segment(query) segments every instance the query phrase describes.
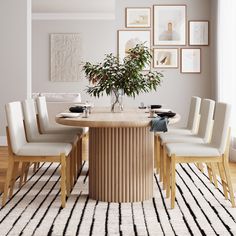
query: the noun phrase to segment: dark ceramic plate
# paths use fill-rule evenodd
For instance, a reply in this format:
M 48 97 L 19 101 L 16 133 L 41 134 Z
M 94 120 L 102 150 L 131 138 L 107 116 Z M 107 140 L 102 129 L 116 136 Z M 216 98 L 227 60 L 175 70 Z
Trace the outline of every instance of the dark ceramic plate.
M 150 105 L 150 108 L 153 109 L 158 109 L 162 107 L 162 105 Z
M 71 112 L 79 113 L 83 113 L 84 107 L 80 106 L 72 106 L 74 107 L 70 107 L 69 110 Z
M 171 118 L 175 116 L 177 114 L 173 112 L 155 112 L 158 116 L 162 117 L 166 117 Z

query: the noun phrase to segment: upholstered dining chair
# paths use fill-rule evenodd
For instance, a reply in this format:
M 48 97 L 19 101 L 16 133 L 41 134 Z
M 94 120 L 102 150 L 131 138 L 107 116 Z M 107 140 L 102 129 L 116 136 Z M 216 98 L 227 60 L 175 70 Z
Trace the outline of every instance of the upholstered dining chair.
M 215 105 L 215 101 L 208 99 L 203 99 L 201 104 L 200 113 L 200 120 L 199 124 L 198 133 L 196 134 L 185 134 L 167 133 L 163 133 L 159 135 L 159 140 L 158 145 L 159 143 L 161 152 L 160 150 L 161 155 L 160 160 L 160 175 L 163 176 L 163 187 L 165 190 L 166 184 L 166 165 L 165 152 L 165 148 L 164 148 L 167 143 L 208 143 L 210 140 L 213 124 L 213 118 Z M 214 182 L 217 188 L 217 183 L 214 165 L 213 163 L 210 168 L 208 168 L 209 175 L 212 181 L 214 178 Z
M 37 109 L 38 115 L 38 120 L 41 134 L 62 134 L 62 133 L 66 134 L 70 134 L 74 133 L 75 134 L 79 133 L 80 134 L 84 134 L 88 132 L 88 128 L 80 128 L 56 126 L 50 123 L 48 113 L 46 99 L 44 96 L 40 96 L 36 98 Z
M 187 126 L 182 128 L 168 128 L 168 133 L 181 134 L 193 134 L 197 133 L 200 116 L 200 112 L 201 98 L 196 96 L 193 96 L 191 99 L 188 117 Z M 160 143 L 159 134 L 161 133 L 156 133 L 155 136 L 155 153 L 154 151 L 156 158 L 156 172 L 159 173 L 160 171 L 160 150 Z M 161 180 L 163 180 L 163 176 L 161 173 Z
M 53 125 L 49 120 L 48 112 L 47 108 L 46 97 L 44 96 L 40 96 L 36 98 L 37 115 L 38 119 L 38 124 L 40 131 L 40 133 L 45 134 L 78 134 L 81 138 L 79 139 L 77 151 L 78 158 L 77 160 L 79 161 L 78 166 L 81 166 L 82 156 L 83 149 L 82 151 L 83 144 L 83 140 L 86 140 L 88 136 L 88 127 L 68 127 L 60 125 L 60 126 Z M 77 173 L 78 172 L 80 168 L 76 168 L 78 169 Z
M 7 121 L 8 125 L 7 130 L 8 150 L 9 154 L 9 163 L 2 201 L 2 205 L 5 205 L 8 195 L 9 190 L 13 189 L 15 181 L 19 163 L 30 162 L 57 162 L 61 164 L 61 201 L 62 207 L 65 207 L 66 201 L 66 195 L 69 196 L 71 189 L 69 174 L 70 163 L 71 159 L 72 149 L 72 145 L 69 143 L 56 142 L 52 143 L 46 142 L 45 143 L 41 142 L 27 142 L 25 134 L 25 129 L 24 125 L 22 107 L 21 102 L 13 102 L 6 105 L 6 113 Z
M 65 133 L 59 134 L 60 133 L 54 134 L 41 134 L 39 133 L 39 129 L 37 123 L 35 104 L 34 100 L 32 99 L 28 99 L 22 102 L 24 121 L 26 133 L 26 137 L 28 142 L 58 142 L 71 143 L 73 146 L 73 152 L 71 162 L 72 162 L 71 169 L 70 174 L 71 172 L 71 182 L 75 184 L 77 180 L 77 176 L 82 164 L 82 159 L 81 155 L 76 155 L 81 152 L 79 151 L 81 150 L 77 150 L 78 146 L 78 143 L 81 138 L 81 134 L 68 134 L 70 133 L 63 134 Z
M 215 163 L 218 165 L 219 173 L 221 178 L 224 194 L 226 199 L 228 199 L 228 193 L 227 189 L 228 187 L 231 203 L 234 208 L 235 206 L 235 202 L 233 189 L 231 180 L 230 176 L 230 172 L 228 162 L 229 149 L 230 137 L 229 127 L 230 111 L 230 105 L 225 103 L 216 103 L 214 122 L 211 141 L 209 144 L 203 143 L 167 143 L 165 149 L 166 149 L 167 169 L 167 185 L 166 196 L 169 197 L 171 192 L 171 208 L 174 208 L 175 203 L 176 187 L 176 173 L 175 169 L 177 163 Z

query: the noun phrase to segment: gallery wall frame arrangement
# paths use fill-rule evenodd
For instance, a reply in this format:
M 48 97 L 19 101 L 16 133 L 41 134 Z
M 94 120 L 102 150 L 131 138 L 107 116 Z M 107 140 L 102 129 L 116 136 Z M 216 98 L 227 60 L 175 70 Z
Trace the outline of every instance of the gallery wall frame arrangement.
M 118 47 L 118 52 L 119 60 L 122 61 L 128 52 L 128 50 L 136 46 L 136 44 L 143 44 L 149 48 L 151 48 L 151 31 L 149 30 L 118 30 L 117 33 L 118 42 L 117 49 Z M 145 67 L 145 70 L 150 70 L 150 65 L 149 65 Z
M 197 74 L 201 73 L 201 48 L 182 48 L 180 51 L 181 69 L 180 68 L 181 73 L 186 73 L 184 74 L 192 73 Z
M 156 68 L 177 68 L 179 67 L 178 63 L 179 59 L 179 49 L 177 48 L 154 48 L 153 51 L 153 67 Z
M 118 30 L 118 44 L 117 49 L 120 60 L 124 58 L 125 54 L 129 48 L 133 47 L 138 43 L 145 43 L 150 49 L 153 55 L 152 67 L 156 69 L 160 68 L 165 69 L 175 69 L 180 68 L 180 73 L 192 73 L 194 74 L 201 73 L 201 46 L 209 46 L 210 38 L 209 27 L 210 29 L 210 20 L 195 20 L 187 19 L 187 4 L 155 4 L 150 7 L 136 7 L 131 6 L 125 8 L 125 24 L 126 30 Z M 150 70 L 150 66 L 144 69 L 146 70 Z M 152 40 L 149 38 L 152 33 Z M 150 31 L 146 29 L 150 27 Z
M 192 46 L 209 46 L 209 21 L 207 20 L 190 20 L 188 23 L 188 37 L 189 45 Z
M 161 45 L 166 46 L 175 45 L 186 45 L 187 20 L 187 6 L 185 5 L 154 5 L 153 8 L 153 42 L 155 46 L 159 46 Z
M 127 7 L 125 10 L 125 22 L 126 28 L 150 28 L 151 26 L 151 8 L 149 7 Z
M 81 39 L 80 34 L 76 33 L 51 33 L 50 36 L 50 44 L 51 50 L 50 54 L 51 58 L 51 67 L 50 65 L 51 72 L 51 76 L 50 80 L 54 82 L 70 82 L 79 81 L 80 77 L 81 67 Z

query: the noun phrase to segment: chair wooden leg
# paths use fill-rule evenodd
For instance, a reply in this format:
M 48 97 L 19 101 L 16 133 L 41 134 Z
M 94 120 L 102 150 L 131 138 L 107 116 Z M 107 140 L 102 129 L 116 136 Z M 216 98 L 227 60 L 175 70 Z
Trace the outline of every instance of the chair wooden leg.
M 171 161 L 170 157 L 166 154 L 165 159 L 166 157 L 166 198 L 169 198 L 170 196 L 170 187 L 171 173 L 171 169 L 170 171 L 171 165 Z
M 167 157 L 166 159 L 166 149 L 164 144 L 163 146 L 162 158 L 163 160 L 163 188 L 165 191 L 166 187 L 166 181 L 167 183 L 166 174 L 166 167 L 167 169 L 166 163 L 167 159 L 166 161 Z
M 233 207 L 235 207 L 235 201 L 233 188 L 231 179 L 230 175 L 230 171 L 229 167 L 228 162 L 225 161 L 223 164 L 225 174 L 228 187 L 229 191 L 230 198 L 232 206 Z
M 33 171 L 35 173 L 37 169 L 38 162 L 34 162 L 33 166 L 34 164 Z
M 211 183 L 213 183 L 212 170 L 209 165 L 211 164 L 207 164 L 207 169 L 209 178 Z
M 61 154 L 61 202 L 62 208 L 64 208 L 66 203 L 66 158 L 65 154 Z
M 71 171 L 71 165 L 70 160 L 71 162 L 71 157 L 70 155 L 67 159 L 66 157 L 66 194 L 68 198 L 70 196 L 71 188 L 73 181 L 73 173 Z
M 79 137 L 79 142 L 78 140 L 79 145 L 77 150 L 78 156 L 78 167 L 77 165 L 78 170 L 77 177 L 79 173 L 82 166 L 82 137 Z
M 197 168 L 203 173 L 204 171 L 204 167 L 203 163 L 196 163 Z
M 160 145 L 160 178 L 159 176 L 161 183 L 163 181 L 164 169 L 163 153 L 163 149 L 164 149 L 163 145 Z
M 26 167 L 24 175 L 24 181 L 23 179 L 24 185 L 26 183 L 28 175 L 29 169 L 31 164 L 30 163 L 26 163 Z
M 175 207 L 175 203 L 176 189 L 176 169 L 175 171 L 176 167 L 176 159 L 175 155 L 171 155 L 171 208 L 173 209 Z
M 216 188 L 218 188 L 217 175 L 216 167 L 215 163 L 210 163 L 211 168 L 212 172 L 213 181 Z
M 21 173 L 19 181 L 19 188 L 21 188 L 23 184 L 25 176 L 26 167 L 27 163 L 23 162 L 22 165 L 21 169 Z
M 19 162 L 14 162 L 13 169 L 12 177 L 10 183 L 10 188 L 9 197 L 11 198 L 13 194 L 15 182 L 19 172 Z
M 160 141 L 159 136 L 155 135 L 155 146 L 156 154 L 155 152 L 156 162 L 156 173 L 159 174 L 160 172 Z
M 10 182 L 12 178 L 13 171 L 14 161 L 12 157 L 10 156 L 9 155 L 8 162 L 8 166 L 6 180 L 4 187 L 4 190 L 2 200 L 2 205 L 3 207 L 6 203 L 6 202 L 8 195 L 9 190 Z
M 224 196 L 225 194 L 225 198 L 227 201 L 228 197 L 227 186 L 225 177 L 224 172 L 224 170 L 223 163 L 218 163 L 218 167 L 221 180 L 223 188 Z
M 76 184 L 78 174 L 79 170 L 78 171 L 77 157 L 78 141 L 77 141 L 76 145 L 74 147 L 72 159 L 73 159 L 72 164 L 73 162 L 73 184 Z
M 40 166 L 40 162 L 36 162 L 38 163 L 36 165 L 37 171 Z

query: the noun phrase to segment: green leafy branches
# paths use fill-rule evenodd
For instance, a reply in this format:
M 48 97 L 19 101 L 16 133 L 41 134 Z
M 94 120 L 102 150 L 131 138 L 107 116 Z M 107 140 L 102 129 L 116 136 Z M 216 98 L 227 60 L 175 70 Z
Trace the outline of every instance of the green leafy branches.
M 127 56 L 124 58 L 123 63 L 120 63 L 118 57 L 114 56 L 111 54 L 106 55 L 104 61 L 101 63 L 94 65 L 87 61 L 83 67 L 86 77 L 93 86 L 88 87 L 87 90 L 88 93 L 93 96 L 98 97 L 104 93 L 110 95 L 112 91 L 122 89 L 125 95 L 134 97 L 140 93 L 144 92 L 148 92 L 152 90 L 156 90 L 160 84 L 163 76 L 160 72 L 153 71 L 146 72 L 142 72 L 146 65 L 150 65 L 152 56 L 151 55 L 148 48 L 142 44 L 137 44 L 134 48 L 130 49 Z

